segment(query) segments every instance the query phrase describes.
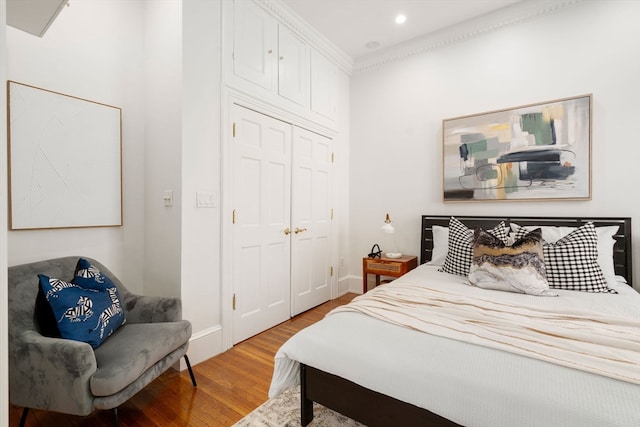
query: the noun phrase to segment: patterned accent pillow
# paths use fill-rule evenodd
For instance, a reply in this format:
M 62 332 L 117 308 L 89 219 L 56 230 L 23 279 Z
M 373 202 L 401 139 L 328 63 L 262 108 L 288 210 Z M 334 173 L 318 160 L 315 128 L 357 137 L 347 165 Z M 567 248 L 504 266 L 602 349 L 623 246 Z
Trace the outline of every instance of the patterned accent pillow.
M 86 260 L 81 259 L 78 263 L 76 276 L 73 281 L 69 282 L 39 274 L 39 286 L 50 306 L 62 338 L 85 342 L 96 348 L 101 344 L 116 330 L 126 322 L 125 316 L 116 286 Z
M 61 335 L 57 324 L 57 320 L 51 308 L 51 306 L 47 300 L 41 286 L 40 286 L 38 281 L 38 293 L 36 299 L 34 313 L 34 320 L 41 335 L 48 337 L 61 338 Z
M 444 264 L 438 271 L 464 276 L 468 275 L 472 260 L 473 254 L 473 243 L 474 231 L 470 229 L 454 217 L 451 217 L 449 223 L 449 230 L 448 249 Z M 506 244 L 509 234 L 510 229 L 503 220 L 488 232 Z
M 473 251 L 473 258 L 469 273 L 469 279 L 472 285 L 482 288 L 542 296 L 559 296 L 554 292 L 549 290 L 543 256 L 543 244 L 542 233 L 540 229 L 534 230 L 515 242 L 510 246 L 506 246 L 504 242 L 491 234 L 477 227 L 474 232 Z
M 613 289 L 609 288 L 601 268 L 598 263 L 598 236 L 593 222 L 588 222 L 554 243 L 544 242 L 543 249 L 547 272 L 547 279 L 551 288 L 589 292 L 599 292 L 618 293 Z M 515 235 L 516 240 L 524 236 L 529 232 L 524 228 L 520 228 Z
M 598 254 L 598 263 L 605 277 L 610 277 L 615 278 L 615 269 L 613 257 L 614 253 L 614 246 L 616 242 L 614 236 L 619 232 L 619 226 L 596 226 L 596 233 L 599 241 L 597 246 Z M 576 229 L 576 227 L 540 226 L 542 232 L 542 236 L 545 242 L 554 243 L 570 233 Z M 509 223 L 513 233 L 516 233 L 519 229 L 524 227 L 514 223 Z M 528 230 L 533 230 L 539 226 L 523 226 Z
M 106 333 L 105 339 L 113 333 L 117 328 L 126 323 L 125 313 L 121 304 L 121 298 L 116 286 L 107 276 L 102 273 L 86 259 L 79 258 L 76 268 L 73 283 L 85 288 L 94 289 L 101 291 L 105 291 L 109 294 L 112 304 L 106 309 L 100 313 L 101 327 L 101 336 Z

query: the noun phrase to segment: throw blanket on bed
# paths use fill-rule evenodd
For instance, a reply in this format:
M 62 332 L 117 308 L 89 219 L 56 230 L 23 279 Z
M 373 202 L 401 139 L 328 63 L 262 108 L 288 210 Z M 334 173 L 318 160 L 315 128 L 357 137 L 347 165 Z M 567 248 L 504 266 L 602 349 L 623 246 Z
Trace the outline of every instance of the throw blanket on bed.
M 603 316 L 593 312 L 574 310 L 558 313 L 540 306 L 525 306 L 490 298 L 481 298 L 445 290 L 394 281 L 387 285 L 378 287 L 354 299 L 350 304 L 336 308 L 328 314 L 346 311 L 360 312 L 396 324 L 423 332 L 507 351 L 633 383 L 640 384 L 640 321 L 636 320 Z

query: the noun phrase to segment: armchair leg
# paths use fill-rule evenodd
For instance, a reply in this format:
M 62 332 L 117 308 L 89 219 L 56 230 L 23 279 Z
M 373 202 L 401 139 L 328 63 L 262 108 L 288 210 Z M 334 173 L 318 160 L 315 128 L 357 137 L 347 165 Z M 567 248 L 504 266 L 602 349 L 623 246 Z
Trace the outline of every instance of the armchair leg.
M 197 383 L 191 366 L 187 355 L 185 353 L 184 358 L 186 363 L 191 379 L 193 386 L 193 387 L 197 387 Z
M 117 408 L 113 408 L 112 413 L 113 413 L 114 423 L 114 427 L 119 427 L 119 423 L 118 408 L 116 407 Z
M 23 410 L 20 420 L 19 427 L 24 427 L 28 413 L 29 410 L 30 409 L 25 407 Z

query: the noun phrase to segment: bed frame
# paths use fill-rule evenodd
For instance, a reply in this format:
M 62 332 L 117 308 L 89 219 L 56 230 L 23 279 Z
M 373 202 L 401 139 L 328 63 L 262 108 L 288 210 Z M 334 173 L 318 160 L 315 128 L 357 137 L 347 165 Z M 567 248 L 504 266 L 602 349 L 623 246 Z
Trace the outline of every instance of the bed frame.
M 614 245 L 614 266 L 616 274 L 620 275 L 626 278 L 628 284 L 632 286 L 632 254 L 631 217 L 587 217 L 581 218 L 553 217 L 491 217 L 487 216 L 459 217 L 455 216 L 469 228 L 480 227 L 487 229 L 496 226 L 500 221 L 504 221 L 508 224 L 512 222 L 525 226 L 540 225 L 571 227 L 578 227 L 592 221 L 595 226 L 619 226 L 618 232 L 614 237 L 616 241 Z M 437 225 L 447 227 L 451 216 L 429 216 L 423 215 L 422 218 L 420 264 L 430 261 L 433 247 L 433 234 L 432 227 Z
M 348 380 L 301 363 L 300 371 L 301 391 L 301 425 L 306 426 L 313 420 L 313 401 L 343 414 L 370 427 L 396 425 L 415 426 L 451 427 L 459 425 L 429 411 L 363 387 Z M 614 237 L 616 241 L 614 245 L 614 262 L 616 274 L 624 276 L 631 287 L 632 283 L 632 254 L 631 217 L 611 217 L 607 218 L 595 217 L 576 218 L 560 217 L 501 217 L 479 216 L 468 217 L 455 216 L 468 227 L 491 228 L 503 220 L 508 223 L 513 222 L 523 225 L 541 225 L 578 227 L 590 221 L 596 226 L 604 226 L 619 225 L 619 231 Z M 430 261 L 433 248 L 433 225 L 448 226 L 450 216 L 431 216 L 422 215 L 420 264 Z

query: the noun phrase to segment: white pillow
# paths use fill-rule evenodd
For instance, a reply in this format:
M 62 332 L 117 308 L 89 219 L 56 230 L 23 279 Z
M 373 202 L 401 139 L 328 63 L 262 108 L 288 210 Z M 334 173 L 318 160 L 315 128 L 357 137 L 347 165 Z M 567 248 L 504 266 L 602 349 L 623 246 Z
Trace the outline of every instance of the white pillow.
M 443 265 L 445 261 L 448 249 L 448 243 L 449 231 L 448 227 L 434 225 L 432 228 L 433 236 L 433 247 L 431 261 L 430 259 L 429 264 L 438 265 Z
M 613 237 L 619 230 L 619 226 L 603 226 L 595 228 L 598 239 L 597 246 L 598 255 L 597 262 L 601 269 L 605 278 L 616 278 L 615 269 L 613 259 L 613 251 L 615 240 Z M 554 243 L 574 231 L 577 227 L 535 226 L 524 226 L 525 229 L 530 231 L 538 228 L 542 228 L 542 239 L 549 243 Z M 524 227 L 514 223 L 510 223 L 513 232 L 516 232 L 519 228 Z

